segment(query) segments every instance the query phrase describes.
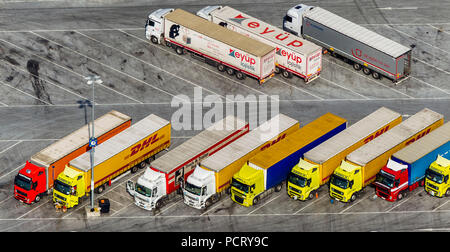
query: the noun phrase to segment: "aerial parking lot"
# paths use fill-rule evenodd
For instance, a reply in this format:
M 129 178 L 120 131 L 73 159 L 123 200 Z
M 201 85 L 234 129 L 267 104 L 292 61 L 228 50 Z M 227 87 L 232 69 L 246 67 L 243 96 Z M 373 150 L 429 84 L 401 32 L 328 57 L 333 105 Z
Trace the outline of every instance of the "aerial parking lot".
M 90 108 L 85 112 L 79 103 L 92 99 L 92 87 L 86 84 L 85 76 L 96 75 L 101 77 L 103 83 L 95 84 L 95 117 L 115 110 L 130 116 L 133 124 L 151 114 L 155 114 L 169 122 L 179 108 L 177 101 L 182 98 L 191 102 L 193 108 L 206 97 L 213 95 L 226 105 L 230 96 L 270 97 L 278 103 L 279 112 L 299 121 L 302 127 L 328 112 L 346 119 L 350 126 L 381 107 L 386 107 L 402 115 L 405 120 L 425 108 L 443 114 L 445 124 L 450 116 L 450 16 L 450 1 L 319 1 L 302 1 L 309 5 L 317 5 L 412 49 L 411 74 L 397 83 L 387 78 L 377 79 L 358 71 L 338 57 L 323 54 L 321 76 L 306 84 L 300 77 L 288 78 L 277 75 L 260 85 L 254 77 L 241 80 L 187 54 L 181 55 L 169 47 L 152 43 L 146 38 L 144 26 L 149 13 L 161 8 L 180 8 L 193 14 L 207 5 L 227 5 L 280 28 L 287 10 L 301 2 L 291 1 L 276 3 L 269 1 L 232 0 L 218 3 L 207 1 L 103 1 L 55 1 L 2 1 L 0 8 L 0 231 L 246 231 L 450 231 L 450 198 L 431 197 L 422 186 L 409 193 L 401 201 L 389 202 L 376 196 L 374 187 L 368 185 L 354 202 L 344 203 L 330 199 L 327 185 L 321 187 L 313 199 L 305 201 L 292 200 L 284 188 L 261 200 L 257 206 L 245 207 L 237 204 L 227 195 L 206 209 L 198 210 L 185 204 L 179 194 L 158 210 L 148 211 L 138 207 L 126 190 L 127 180 L 136 182 L 145 169 L 132 174 L 128 171 L 118 178 L 100 194 L 95 194 L 96 199 L 107 198 L 110 202 L 110 211 L 98 217 L 86 217 L 86 209 L 90 204 L 89 197 L 85 197 L 81 204 L 66 211 L 55 210 L 51 195 L 44 196 L 38 203 L 27 205 L 15 199 L 13 193 L 14 178 L 31 156 L 86 124 L 90 119 Z M 180 145 L 204 129 L 172 129 L 170 150 Z M 200 105 L 200 110 L 204 115 L 212 105 Z M 247 118 L 257 111 L 247 111 Z

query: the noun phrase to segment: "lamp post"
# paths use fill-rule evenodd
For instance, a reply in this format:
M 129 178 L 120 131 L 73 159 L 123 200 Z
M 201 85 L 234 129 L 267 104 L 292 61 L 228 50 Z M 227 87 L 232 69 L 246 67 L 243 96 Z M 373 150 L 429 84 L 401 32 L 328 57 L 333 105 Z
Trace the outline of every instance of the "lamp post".
M 95 118 L 94 114 L 95 108 L 95 84 L 99 84 L 103 83 L 99 76 L 95 75 L 91 76 L 85 77 L 86 80 L 88 85 L 92 85 L 92 120 L 91 118 L 92 126 L 92 133 L 90 134 L 89 145 L 91 148 L 90 152 L 91 174 L 91 212 L 95 211 L 94 210 L 94 157 L 95 147 L 97 144 L 97 139 L 95 138 L 94 123 Z

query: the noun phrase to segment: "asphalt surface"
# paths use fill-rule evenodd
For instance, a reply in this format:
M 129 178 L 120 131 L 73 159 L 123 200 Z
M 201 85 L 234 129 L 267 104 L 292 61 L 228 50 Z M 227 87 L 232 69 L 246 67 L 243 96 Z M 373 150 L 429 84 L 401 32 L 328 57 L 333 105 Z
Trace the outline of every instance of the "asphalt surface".
M 64 213 L 55 211 L 49 197 L 45 197 L 41 202 L 28 206 L 14 199 L 12 190 L 14 177 L 32 155 L 85 124 L 84 111 L 78 107 L 78 101 L 92 98 L 91 87 L 85 84 L 84 76 L 94 74 L 100 75 L 104 83 L 95 87 L 95 114 L 99 116 L 113 109 L 130 115 L 135 123 L 152 112 L 168 120 L 179 107 L 170 104 L 181 97 L 193 101 L 197 89 L 202 88 L 201 96 L 217 95 L 224 104 L 228 95 L 254 95 L 260 99 L 274 94 L 279 102 L 279 111 L 305 124 L 327 112 L 332 112 L 347 119 L 352 124 L 383 105 L 407 117 L 427 107 L 444 115 L 446 122 L 450 114 L 450 43 L 450 1 L 330 1 L 302 1 L 307 4 L 318 5 L 408 46 L 414 45 L 411 76 L 397 85 L 387 79 L 375 80 L 340 60 L 327 55 L 323 56 L 323 71 L 320 77 L 307 85 L 299 78 L 286 79 L 277 76 L 261 86 L 252 78 L 241 81 L 187 55 L 179 56 L 165 46 L 152 44 L 146 41 L 143 27 L 148 13 L 159 8 L 181 8 L 194 13 L 206 5 L 214 5 L 209 1 L 131 1 L 3 1 L 0 6 L 0 231 L 288 231 L 448 231 L 450 227 L 450 205 L 447 198 L 440 199 L 429 196 L 420 188 L 410 193 L 404 200 L 393 203 L 374 198 L 374 189 L 368 186 L 359 198 L 351 204 L 331 203 L 325 186 L 321 188 L 318 198 L 305 202 L 290 200 L 284 190 L 265 199 L 257 206 L 250 208 L 239 206 L 226 197 L 208 209 L 201 211 L 188 207 L 178 198 L 154 213 L 138 208 L 125 190 L 125 181 L 136 180 L 141 173 L 128 174 L 114 183 L 101 196 L 111 200 L 111 212 L 99 218 L 86 218 L 84 207 L 90 203 L 86 198 L 81 205 Z M 299 2 L 293 1 L 231 1 L 220 2 L 280 27 L 285 12 Z M 198 129 L 172 130 L 173 147 L 198 133 Z M 257 111 L 248 108 L 246 118 L 255 115 Z M 204 114 L 211 109 L 206 106 L 199 110 Z

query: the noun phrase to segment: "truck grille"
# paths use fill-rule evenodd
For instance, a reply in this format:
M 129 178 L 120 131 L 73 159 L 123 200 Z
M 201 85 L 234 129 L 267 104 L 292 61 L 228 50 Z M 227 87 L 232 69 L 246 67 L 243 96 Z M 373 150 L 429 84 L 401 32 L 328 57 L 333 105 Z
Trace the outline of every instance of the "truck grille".
M 343 198 L 342 196 L 333 192 L 332 191 L 331 196 L 334 198 L 340 200 L 344 199 Z
M 236 195 L 240 197 L 244 197 L 245 196 L 241 193 L 233 189 L 232 188 L 232 192 L 235 196 Z
M 383 187 L 379 186 L 377 186 L 377 192 L 380 194 L 378 195 L 385 198 L 389 198 L 390 194 L 390 191 L 387 189 Z
M 55 197 L 63 201 L 66 201 L 66 198 L 65 197 L 58 195 L 60 194 L 55 194 Z
M 235 201 L 241 204 L 243 203 L 244 199 L 236 195 L 234 197 Z
M 297 194 L 301 194 L 302 193 L 301 190 L 298 189 L 290 186 L 289 185 L 289 189 Z
M 438 190 L 438 187 L 437 187 L 430 183 L 427 183 L 427 186 L 431 188 L 431 189 Z
M 339 190 L 335 189 L 336 188 L 331 188 L 331 191 L 336 194 L 341 195 L 345 194 Z
M 18 194 L 19 194 L 26 197 L 27 195 L 27 194 L 19 190 L 16 190 Z

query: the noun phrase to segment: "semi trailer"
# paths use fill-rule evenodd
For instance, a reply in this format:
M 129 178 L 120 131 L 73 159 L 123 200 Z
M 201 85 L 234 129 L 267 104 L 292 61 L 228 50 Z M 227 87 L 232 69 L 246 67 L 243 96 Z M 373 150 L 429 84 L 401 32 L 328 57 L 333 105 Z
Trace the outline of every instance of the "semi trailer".
M 151 114 L 108 140 L 95 148 L 94 162 L 91 164 L 89 153 L 85 153 L 69 162 L 62 173 L 60 173 L 55 182 L 53 193 L 53 201 L 55 204 L 65 208 L 71 208 L 81 203 L 83 197 L 93 190 L 100 194 L 104 191 L 107 185 L 111 185 L 113 179 L 129 170 L 133 173 L 138 171 L 139 168 L 144 168 L 149 161 L 159 152 L 168 148 L 170 144 L 171 126 L 170 122 L 153 114 Z M 91 188 L 91 165 L 93 166 L 94 172 L 94 188 Z
M 346 128 L 347 122 L 345 119 L 330 113 L 327 113 L 296 131 L 288 135 L 278 144 L 265 151 L 261 152 L 253 157 L 232 177 L 231 186 L 231 198 L 234 202 L 247 207 L 258 204 L 259 201 L 272 193 L 281 191 L 283 185 L 293 166 L 297 164 L 304 153 L 337 134 Z
M 447 155 L 450 151 L 450 121 L 427 135 L 397 152 L 393 154 L 386 165 L 381 170 L 377 176 L 375 184 L 377 196 L 388 201 L 394 201 L 403 199 L 408 193 L 420 186 L 424 186 L 426 171 L 439 155 Z
M 301 78 L 307 83 L 313 80 L 319 76 L 322 69 L 322 48 L 319 46 L 298 36 L 288 33 L 279 28 L 262 21 L 240 11 L 227 6 L 207 6 L 197 12 L 197 15 L 222 26 L 239 33 L 257 40 L 272 46 L 276 48 L 275 63 L 275 73 L 279 73 L 286 78 L 290 78 L 295 75 Z
M 225 192 L 229 193 L 231 178 L 242 166 L 246 162 L 252 157 L 260 152 L 268 149 L 277 144 L 288 135 L 299 129 L 299 122 L 283 114 L 282 113 L 263 123 L 261 125 L 209 157 L 205 159 L 195 168 L 193 173 L 188 177 L 183 190 L 185 204 L 198 209 L 206 208 L 218 201 Z
M 139 177 L 136 183 L 129 181 L 127 183 L 127 191 L 134 197 L 135 205 L 144 209 L 149 210 L 158 209 L 170 200 L 174 198 L 181 189 L 188 176 L 192 173 L 196 165 L 204 159 L 215 153 L 232 142 L 249 132 L 249 124 L 233 116 L 229 116 L 219 121 L 152 162 L 141 177 Z
M 302 201 L 313 198 L 321 186 L 328 182 L 330 177 L 339 165 L 342 159 L 347 155 L 353 151 L 383 134 L 401 122 L 402 118 L 400 114 L 384 107 L 382 107 L 350 126 L 345 130 L 309 151 L 305 153 L 298 163 L 293 168 L 288 178 L 287 187 L 288 194 L 291 198 Z
M 190 52 L 192 56 L 216 67 L 221 72 L 225 71 L 229 74 L 234 75 L 241 80 L 249 76 L 258 80 L 261 85 L 269 79 L 274 76 L 275 66 L 275 48 L 211 22 L 195 15 L 180 9 L 159 9 L 150 14 L 145 27 L 146 33 L 146 38 L 157 44 L 164 44 L 174 49 L 177 54 L 181 55 Z
M 372 183 L 383 166 L 385 166 L 388 160 L 394 153 L 418 140 L 443 124 L 443 115 L 435 112 L 429 109 L 424 109 L 417 113 L 369 143 L 359 148 L 346 156 L 346 157 L 336 169 L 331 177 L 330 184 L 330 196 L 339 201 L 345 202 L 354 201 L 363 189 Z
M 384 76 L 390 79 L 395 83 L 409 75 L 411 71 L 411 48 L 400 44 L 390 39 L 352 22 L 322 8 L 300 4 L 289 9 L 283 19 L 283 29 L 287 31 L 311 41 L 329 51 L 331 55 L 341 57 L 347 62 L 351 63 L 356 71 L 363 70 L 364 74 L 373 76 L 373 78 L 378 79 Z
M 27 160 L 25 165 L 18 173 L 14 181 L 14 197 L 18 200 L 28 204 L 40 201 L 42 197 L 50 193 L 54 185 L 54 181 L 63 170 L 68 163 L 75 158 L 90 150 L 89 143 L 89 137 L 88 124 L 81 128 L 58 140 L 39 152 L 30 157 L 30 161 Z M 95 132 L 95 138 L 97 138 L 97 143 L 100 144 L 127 128 L 131 125 L 131 117 L 114 110 L 94 120 Z

